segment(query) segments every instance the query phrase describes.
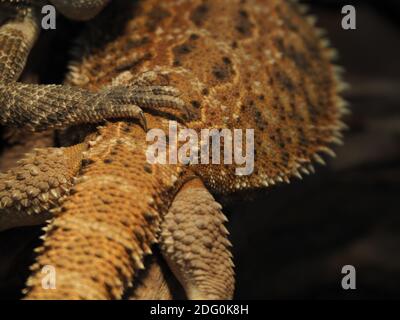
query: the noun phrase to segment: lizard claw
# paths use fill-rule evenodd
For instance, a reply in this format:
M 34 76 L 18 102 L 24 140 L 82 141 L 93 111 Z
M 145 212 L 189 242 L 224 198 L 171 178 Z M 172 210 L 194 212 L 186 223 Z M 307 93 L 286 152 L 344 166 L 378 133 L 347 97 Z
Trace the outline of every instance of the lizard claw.
M 114 108 L 118 109 L 118 113 L 121 115 L 116 117 L 120 118 L 118 117 L 125 118 L 132 118 L 137 120 L 145 132 L 149 131 L 148 130 L 147 120 L 143 111 L 140 107 L 134 104 L 129 104 L 125 105 L 117 106 Z
M 140 111 L 138 115 L 138 118 L 139 122 L 141 125 L 144 131 L 147 132 L 148 130 L 147 121 L 145 116 L 143 110 L 142 111 L 139 107 Z

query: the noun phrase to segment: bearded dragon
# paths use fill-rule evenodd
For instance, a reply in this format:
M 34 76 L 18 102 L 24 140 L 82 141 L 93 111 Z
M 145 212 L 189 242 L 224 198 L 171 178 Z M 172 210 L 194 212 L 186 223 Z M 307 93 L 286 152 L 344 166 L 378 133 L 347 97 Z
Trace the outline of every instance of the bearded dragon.
M 340 93 L 345 87 L 340 77 L 340 70 L 332 62 L 335 52 L 316 27 L 314 19 L 305 16 L 304 8 L 295 2 L 282 0 L 210 1 L 149 0 L 132 3 L 117 1 L 92 22 L 79 44 L 66 84 L 80 87 L 89 92 L 101 92 L 105 86 L 118 95 L 117 88 L 142 87 L 172 88 L 189 108 L 189 119 L 182 117 L 181 110 L 169 105 L 156 105 L 158 113 L 146 114 L 148 129 L 157 128 L 167 132 L 170 119 L 178 120 L 180 127 L 199 131 L 204 128 L 255 129 L 255 161 L 253 174 L 235 175 L 235 165 L 213 164 L 150 164 L 145 157 L 148 146 L 143 128 L 129 121 L 109 122 L 88 133 L 82 129 L 82 142 L 76 145 L 37 151 L 29 155 L 18 166 L 1 177 L 0 202 L 5 210 L 0 216 L 2 228 L 40 222 L 48 218 L 47 209 L 51 208 L 52 221 L 46 227 L 43 245 L 37 249 L 38 256 L 25 290 L 27 299 L 110 299 L 121 298 L 130 286 L 138 270 L 144 268 L 143 257 L 151 253 L 151 246 L 158 243 L 164 257 L 190 299 L 231 298 L 234 290 L 234 275 L 227 230 L 223 227 L 226 219 L 212 194 L 227 194 L 272 186 L 313 171 L 312 162 L 324 162 L 320 154 L 335 155 L 329 145 L 341 143 L 341 131 L 346 127 L 341 120 L 347 109 Z M 57 272 L 57 290 L 47 290 L 42 287 L 42 267 L 52 265 Z M 114 22 L 110 38 L 99 32 L 110 19 Z

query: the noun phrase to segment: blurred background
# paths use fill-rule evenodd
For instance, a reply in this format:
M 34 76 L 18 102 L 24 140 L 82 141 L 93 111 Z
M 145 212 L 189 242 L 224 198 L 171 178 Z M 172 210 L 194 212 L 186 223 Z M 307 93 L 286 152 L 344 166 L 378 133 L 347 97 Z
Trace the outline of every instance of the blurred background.
M 339 63 L 347 70 L 345 79 L 352 85 L 345 98 L 351 103 L 351 113 L 345 120 L 350 129 L 345 133 L 345 145 L 336 149 L 337 159 L 329 160 L 326 167 L 317 167 L 317 174 L 258 194 L 252 201 L 237 201 L 226 205 L 225 211 L 228 215 L 237 274 L 236 299 L 387 299 L 400 298 L 400 155 L 400 1 L 351 1 L 302 1 L 311 5 L 311 10 L 318 18 L 318 25 L 326 29 L 330 40 L 340 53 Z M 21 292 L 34 256 L 32 251 L 39 243 L 40 228 L 21 228 L 0 233 L 0 299 L 16 299 L 21 297 Z M 25 82 L 61 83 L 66 70 L 71 44 L 83 25 L 60 19 L 56 32 L 45 32 L 33 53 L 23 78 Z M 52 139 L 44 133 L 36 140 L 1 129 L 0 171 L 5 171 L 26 149 L 27 145 Z M 342 30 L 341 25 L 341 8 L 347 4 L 355 5 L 357 12 L 357 30 Z M 344 265 L 353 265 L 356 270 L 356 290 L 343 290 L 341 284 L 342 277 L 341 270 Z M 57 55 L 46 56 L 47 48 L 56 51 Z
M 327 30 L 329 38 L 340 54 L 339 64 L 346 68 L 346 80 L 351 86 L 345 97 L 351 104 L 352 114 L 345 119 L 350 129 L 345 133 L 345 145 L 336 149 L 337 158 L 328 161 L 328 167 L 317 167 L 317 174 L 290 185 L 278 187 L 267 194 L 260 194 L 255 202 L 237 203 L 229 208 L 231 221 L 228 229 L 232 231 L 237 277 L 236 298 L 250 299 L 306 298 L 369 299 L 400 298 L 400 162 L 400 1 L 318 1 L 305 2 L 311 4 L 311 10 L 318 18 L 318 25 Z M 342 30 L 341 25 L 341 8 L 347 4 L 355 5 L 357 12 L 357 30 Z M 353 265 L 356 269 L 356 290 L 343 290 L 341 286 L 342 275 L 341 270 L 344 265 Z

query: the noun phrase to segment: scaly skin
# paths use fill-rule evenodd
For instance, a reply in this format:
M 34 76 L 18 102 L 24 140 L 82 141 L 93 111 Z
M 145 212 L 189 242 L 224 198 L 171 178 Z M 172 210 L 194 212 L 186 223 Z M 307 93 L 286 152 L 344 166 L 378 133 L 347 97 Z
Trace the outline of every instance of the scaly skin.
M 131 293 L 128 293 L 128 300 L 173 300 L 173 293 L 179 290 L 176 286 L 176 284 L 170 285 L 165 277 L 171 277 L 170 272 L 165 271 L 165 263 L 159 255 L 156 254 L 150 257 L 150 261 L 147 261 L 146 268 L 140 276 L 136 279 Z M 167 279 L 171 280 L 170 278 Z
M 255 128 L 255 166 L 253 175 L 240 177 L 234 174 L 235 165 L 198 166 L 194 168 L 213 192 L 230 192 L 248 188 L 265 187 L 313 171 L 312 161 L 323 162 L 319 154 L 333 155 L 328 145 L 340 143 L 341 131 L 345 126 L 341 121 L 342 114 L 346 112 L 343 101 L 338 94 L 344 87 L 339 80 L 338 69 L 331 62 L 336 52 L 328 47 L 328 41 L 320 39 L 319 31 L 313 24 L 313 20 L 304 18 L 296 4 L 289 1 L 270 1 L 237 3 L 190 1 L 180 3 L 173 1 L 157 5 L 153 2 L 143 3 L 137 17 L 126 24 L 126 29 L 117 40 L 107 44 L 107 52 L 98 49 L 102 43 L 94 25 L 82 42 L 83 47 L 89 38 L 96 44 L 94 48 L 86 48 L 76 55 L 79 62 L 72 64 L 69 82 L 94 90 L 99 86 L 109 83 L 124 71 L 124 77 L 154 73 L 161 74 L 168 84 L 182 92 L 181 98 L 191 107 L 192 121 L 184 122 L 185 126 L 195 129 L 208 128 Z M 113 15 L 111 8 L 106 14 Z M 102 70 L 96 73 L 91 70 Z
M 107 85 L 141 83 L 149 85 L 167 85 L 183 93 L 180 97 L 190 108 L 190 120 L 181 118 L 180 127 L 198 130 L 204 128 L 255 129 L 255 168 L 250 176 L 235 176 L 236 165 L 149 165 L 145 158 L 146 147 L 144 131 L 135 124 L 123 122 L 109 123 L 99 129 L 85 156 L 85 165 L 76 184 L 47 229 L 44 243 L 28 283 L 27 298 L 120 298 L 129 286 L 151 245 L 158 240 L 163 253 L 173 271 L 184 287 L 189 298 L 232 298 L 233 274 L 223 216 L 209 192 L 227 194 L 234 192 L 270 186 L 313 171 L 312 161 L 324 162 L 319 153 L 333 154 L 330 148 L 331 143 L 340 143 L 344 103 L 339 96 L 342 86 L 336 69 L 331 62 L 334 52 L 320 36 L 311 19 L 304 18 L 297 4 L 284 0 L 214 1 L 163 1 L 150 0 L 137 3 L 114 3 L 91 27 L 82 39 L 67 82 L 94 92 Z M 159 108 L 160 115 L 146 115 L 150 128 L 162 128 L 167 132 L 168 121 L 176 112 L 165 105 Z M 41 268 L 49 263 L 57 269 L 57 290 L 44 290 L 41 286 Z M 117 32 L 109 30 L 111 41 L 98 32 L 103 22 L 112 18 Z M 206 269 L 210 261 L 219 261 Z
M 87 166 L 83 169 L 82 175 L 62 207 L 61 211 L 49 226 L 42 249 L 43 253 L 33 267 L 34 274 L 28 281 L 28 299 L 74 299 L 78 298 L 95 299 L 121 298 L 125 288 L 130 285 L 136 271 L 143 268 L 143 255 L 151 253 L 150 246 L 156 241 L 161 215 L 165 214 L 182 181 L 183 169 L 178 166 L 170 165 L 160 166 L 147 164 L 144 151 L 146 144 L 145 132 L 139 127 L 123 123 L 114 123 L 101 129 L 95 144 L 90 148 L 85 157 Z M 42 277 L 41 270 L 43 265 L 54 265 L 57 271 L 57 288 L 54 292 L 43 289 L 41 285 Z
M 47 211 L 53 206 L 59 203 L 62 198 L 67 195 L 73 183 L 73 179 L 78 173 L 82 158 L 82 153 L 86 148 L 86 144 L 82 143 L 68 148 L 55 148 L 37 149 L 32 153 L 27 155 L 27 158 L 20 160 L 17 167 L 8 171 L 4 174 L 0 174 L 0 206 L 1 210 L 0 219 L 0 231 L 15 227 L 27 225 L 35 225 L 43 223 L 46 218 L 52 217 Z
M 223 224 L 228 220 L 221 211 L 222 207 L 214 199 L 204 186 L 200 179 L 196 178 L 187 182 L 181 189 L 175 198 L 161 225 L 161 231 L 160 241 L 162 253 L 170 267 L 182 284 L 189 299 L 211 299 L 232 298 L 234 287 L 234 277 L 232 256 L 228 248 L 232 245 L 227 238 L 228 232 Z
M 10 6 L 15 10 L 15 14 L 10 14 L 10 20 L 0 27 L 0 124 L 15 127 L 26 127 L 32 130 L 44 130 L 50 128 L 56 128 L 85 123 L 97 123 L 108 118 L 137 118 L 146 129 L 145 119 L 141 108 L 155 109 L 166 104 L 182 110 L 185 109 L 175 90 L 171 88 L 164 88 L 133 85 L 129 87 L 103 88 L 97 92 L 92 92 L 68 86 L 52 85 L 35 85 L 16 82 L 25 66 L 28 56 L 40 33 L 40 9 L 44 1 L 24 1 L 2 0 L 0 6 Z M 104 0 L 69 1 L 57 0 L 52 2 L 63 13 L 72 18 L 80 20 L 88 19 L 99 12 L 108 1 Z

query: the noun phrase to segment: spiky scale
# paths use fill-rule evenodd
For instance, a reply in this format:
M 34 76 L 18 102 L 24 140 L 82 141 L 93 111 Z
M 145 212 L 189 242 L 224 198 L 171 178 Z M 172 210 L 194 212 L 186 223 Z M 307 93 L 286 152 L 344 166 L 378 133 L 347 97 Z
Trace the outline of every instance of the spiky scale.
M 162 199 L 165 205 L 157 206 L 157 211 L 161 213 L 168 209 L 168 201 L 172 201 L 174 194 L 173 190 L 178 188 L 181 180 L 177 179 L 172 185 L 169 177 L 175 174 L 179 174 L 174 166 L 158 166 L 153 174 L 143 174 L 143 164 L 146 160 L 143 151 L 145 143 L 145 132 L 139 127 L 122 123 L 106 125 L 100 132 L 103 138 L 85 154 L 92 161 L 82 170 L 85 178 L 75 184 L 73 193 L 63 204 L 64 210 L 55 217 L 44 243 L 45 251 L 38 259 L 38 263 L 34 273 L 28 282 L 27 299 L 75 299 L 79 298 L 94 299 L 121 298 L 127 284 L 139 269 L 144 269 L 143 256 L 150 251 L 147 246 L 142 247 L 141 243 L 151 244 L 155 242 L 159 219 L 154 219 L 150 222 L 143 218 L 144 212 L 152 210 L 141 194 L 150 194 L 156 199 Z M 45 290 L 40 285 L 42 277 L 40 270 L 45 265 L 56 266 L 58 286 L 62 289 L 53 291 Z M 128 144 L 120 143 L 115 137 L 130 138 L 135 148 Z M 113 161 L 109 163 L 103 160 L 113 153 Z M 139 227 L 142 231 L 141 238 L 133 236 L 138 233 Z M 129 134 L 123 129 L 130 127 Z
M 305 173 L 315 170 L 310 163 L 317 152 L 332 153 L 326 147 L 342 126 L 339 121 L 342 112 L 337 104 L 340 87 L 330 61 L 332 53 L 320 39 L 311 19 L 302 18 L 296 5 L 280 0 L 260 1 L 162 1 L 149 0 L 136 4 L 126 4 L 124 10 L 116 11 L 118 18 L 140 12 L 123 27 L 115 21 L 119 33 L 102 51 L 95 48 L 102 42 L 95 33 L 87 34 L 83 41 L 85 49 L 80 52 L 81 63 L 75 63 L 70 78 L 70 83 L 94 90 L 111 83 L 124 72 L 124 81 L 141 78 L 151 79 L 149 85 L 162 85 L 164 81 L 181 92 L 183 100 L 192 107 L 190 121 L 182 121 L 181 125 L 198 130 L 202 128 L 255 128 L 256 158 L 254 175 L 239 177 L 234 174 L 235 166 L 201 165 L 181 169 L 179 174 L 161 170 L 162 176 L 157 182 L 158 194 L 154 199 L 161 214 L 166 212 L 177 189 L 173 182 L 180 184 L 185 171 L 198 175 L 212 191 L 227 193 L 238 189 L 253 188 L 287 181 L 299 171 Z M 100 187 L 114 185 L 131 190 L 143 207 L 128 214 L 137 216 L 132 224 L 142 223 L 150 244 L 156 240 L 159 219 L 152 223 L 145 222 L 147 213 L 151 208 L 148 201 L 155 196 L 145 187 L 138 192 L 134 190 L 138 183 L 133 180 L 123 158 L 132 156 L 132 152 L 145 151 L 144 136 L 135 126 L 134 134 L 115 128 L 123 128 L 123 123 L 106 124 L 101 130 L 102 142 L 92 144 L 89 158 L 97 154 L 101 159 L 122 140 L 125 152 L 113 154 L 114 173 L 104 176 L 104 161 L 87 162 L 86 180 L 79 180 L 76 191 L 65 201 L 65 211 L 56 218 L 46 240 L 47 248 L 39 258 L 39 266 L 49 262 L 56 263 L 61 270 L 73 268 L 74 272 L 62 276 L 62 287 L 56 296 L 73 292 L 75 297 L 120 297 L 134 271 L 140 266 L 140 242 L 128 242 L 120 224 L 115 229 L 110 228 L 120 217 L 106 223 L 97 222 L 97 213 L 115 211 L 119 206 L 106 207 L 118 198 L 118 192 L 111 188 L 106 192 Z M 39 289 L 38 267 L 28 284 L 30 288 L 28 297 L 42 297 L 53 294 Z M 142 160 L 132 162 L 142 187 L 150 182 L 144 179 L 149 173 Z M 103 265 L 105 258 L 94 261 L 83 258 L 82 247 L 87 249 L 90 257 L 94 252 L 103 254 L 111 250 L 110 265 Z M 193 274 L 201 276 L 207 268 L 204 261 L 192 261 Z M 151 117 L 151 127 L 166 128 L 163 116 Z M 101 266 L 101 277 L 90 279 L 86 276 L 97 263 Z M 81 235 L 89 229 L 88 237 L 99 237 L 88 245 Z M 110 203 L 98 204 L 96 195 L 105 199 L 111 197 Z M 76 253 L 83 259 L 84 267 L 79 260 L 67 260 Z M 67 250 L 63 246 L 74 239 L 80 239 Z M 79 286 L 71 287 L 74 279 L 82 279 Z M 131 180 L 128 184 L 121 183 L 121 176 Z M 83 212 L 89 212 L 83 218 L 73 217 Z M 131 249 L 138 251 L 131 261 Z M 115 234 L 121 234 L 122 239 L 115 241 Z M 130 203 L 124 194 L 122 203 Z M 99 25 L 93 24 L 94 31 L 99 30 Z M 175 244 L 170 238 L 164 244 Z M 114 247 L 115 242 L 121 245 L 118 250 Z M 184 259 L 190 261 L 190 255 L 185 254 Z M 117 275 L 112 269 L 123 270 Z M 61 255 L 59 262 L 51 260 Z M 98 75 L 91 70 L 102 70 Z M 130 210 L 121 210 L 123 216 Z M 185 243 L 191 243 L 193 239 L 188 238 Z
M 46 211 L 52 203 L 53 200 L 59 203 L 61 197 L 68 193 L 72 183 L 72 178 L 77 175 L 80 167 L 81 157 L 82 151 L 86 149 L 86 144 L 82 143 L 71 147 L 59 149 L 55 148 L 41 149 L 37 149 L 20 161 L 17 167 L 6 172 L 2 178 L 8 182 L 0 186 L 0 231 L 20 226 L 42 224 L 50 215 Z M 62 188 L 50 189 L 49 180 L 55 179 Z M 42 164 L 39 166 L 33 165 L 37 161 Z M 30 214 L 32 209 L 36 215 Z M 50 178 L 56 174 L 57 178 Z M 24 180 L 19 178 L 24 176 Z
M 229 233 L 223 224 L 226 219 L 219 205 L 210 194 L 199 179 L 194 179 L 185 184 L 175 198 L 161 225 L 162 230 L 174 229 L 173 233 L 167 232 L 161 232 L 161 250 L 170 267 L 184 287 L 189 299 L 231 299 L 233 295 L 234 283 L 234 275 L 229 248 L 229 241 L 224 241 Z M 205 267 L 196 265 L 199 261 L 205 263 Z
M 182 98 L 192 107 L 192 121 L 185 122 L 185 126 L 199 130 L 203 128 L 255 129 L 255 174 L 239 177 L 234 174 L 235 165 L 198 166 L 193 169 L 201 176 L 208 187 L 217 192 L 230 192 L 238 189 L 263 187 L 266 181 L 260 176 L 267 176 L 270 181 L 286 180 L 314 160 L 314 155 L 321 151 L 333 155 L 326 147 L 332 142 L 339 142 L 334 138 L 341 129 L 341 112 L 337 104 L 342 83 L 337 81 L 337 67 L 332 65 L 326 41 L 320 38 L 314 26 L 314 18 L 304 19 L 297 4 L 280 0 L 254 1 L 215 1 L 166 1 L 162 3 L 147 1 L 140 4 L 141 15 L 130 21 L 118 40 L 110 43 L 106 59 L 113 62 L 106 65 L 102 62 L 105 56 L 104 52 L 96 52 L 85 57 L 86 63 L 74 65 L 74 70 L 68 79 L 73 83 L 75 74 L 90 80 L 85 86 L 94 90 L 100 83 L 107 83 L 120 74 L 120 64 L 132 53 L 125 50 L 127 41 L 134 41 L 134 55 L 147 55 L 142 61 L 124 69 L 124 74 L 139 75 L 154 74 L 154 70 L 168 80 L 168 84 L 182 92 Z M 103 70 L 99 77 L 90 71 L 94 68 Z M 153 84 L 162 81 L 154 75 Z M 89 33 L 86 38 L 94 38 L 94 34 Z M 162 17 L 155 22 L 154 16 Z M 221 109 L 221 105 L 230 107 Z

